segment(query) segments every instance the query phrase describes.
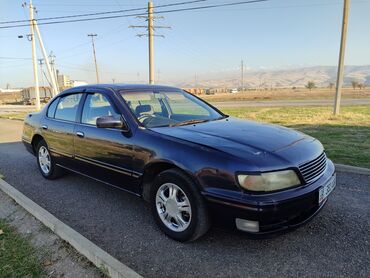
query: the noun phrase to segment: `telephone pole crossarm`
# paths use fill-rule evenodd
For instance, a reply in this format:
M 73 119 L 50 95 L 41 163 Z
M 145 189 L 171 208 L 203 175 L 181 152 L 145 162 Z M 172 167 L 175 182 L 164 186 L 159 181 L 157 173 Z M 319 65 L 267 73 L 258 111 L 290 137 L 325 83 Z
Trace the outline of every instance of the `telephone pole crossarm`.
M 147 30 L 147 34 L 137 34 L 136 36 L 141 38 L 142 37 L 148 37 L 149 62 L 149 84 L 154 84 L 154 37 L 160 37 L 165 38 L 165 36 L 160 34 L 155 34 L 155 29 L 171 29 L 171 27 L 169 26 L 155 26 L 154 23 L 155 20 L 165 18 L 162 16 L 154 16 L 154 11 L 153 2 L 149 0 L 148 5 L 148 15 L 146 16 L 137 16 L 137 18 L 145 19 L 146 22 L 147 20 L 147 25 L 130 25 L 129 28 L 142 28 Z

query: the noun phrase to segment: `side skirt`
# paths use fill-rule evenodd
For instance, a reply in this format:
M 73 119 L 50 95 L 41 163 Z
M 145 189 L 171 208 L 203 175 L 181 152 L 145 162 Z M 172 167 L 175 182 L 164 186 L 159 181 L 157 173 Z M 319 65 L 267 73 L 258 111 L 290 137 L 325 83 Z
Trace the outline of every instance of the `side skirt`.
M 102 183 L 118 189 L 131 194 L 137 197 L 142 198 L 142 195 L 140 194 L 135 193 L 129 190 L 127 190 L 125 189 L 112 184 L 99 179 L 93 177 L 86 174 L 80 172 L 67 167 L 59 164 L 55 164 L 58 166 L 67 170 L 75 173 L 86 177 Z

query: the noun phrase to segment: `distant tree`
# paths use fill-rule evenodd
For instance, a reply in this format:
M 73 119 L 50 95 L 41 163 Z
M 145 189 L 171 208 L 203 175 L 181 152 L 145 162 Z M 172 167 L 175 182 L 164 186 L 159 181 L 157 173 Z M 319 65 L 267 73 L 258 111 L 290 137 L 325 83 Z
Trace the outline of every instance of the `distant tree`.
M 359 86 L 359 82 L 355 81 L 351 81 L 351 82 L 353 89 L 357 89 L 355 88 Z
M 363 83 L 359 83 L 358 86 L 360 90 L 364 89 L 365 88 L 365 84 Z
M 310 90 L 310 91 L 315 88 L 316 88 L 316 84 L 312 81 L 308 81 L 307 86 L 306 84 L 306 88 Z
M 328 87 L 331 89 L 333 89 L 335 84 L 332 82 L 330 82 Z

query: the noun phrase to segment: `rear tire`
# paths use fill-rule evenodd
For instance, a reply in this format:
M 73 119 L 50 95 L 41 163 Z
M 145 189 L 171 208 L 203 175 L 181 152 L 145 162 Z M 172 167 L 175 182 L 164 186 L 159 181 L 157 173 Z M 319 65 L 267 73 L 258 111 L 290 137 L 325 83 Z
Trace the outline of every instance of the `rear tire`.
M 36 150 L 36 155 L 38 167 L 43 177 L 50 180 L 55 179 L 63 175 L 64 173 L 63 169 L 58 166 L 55 164 L 55 160 L 52 156 L 45 141 L 41 140 L 38 144 Z
M 151 188 L 150 203 L 153 215 L 159 227 L 166 235 L 175 240 L 182 242 L 188 242 L 193 241 L 204 235 L 208 230 L 210 226 L 210 219 L 205 201 L 197 189 L 193 181 L 186 175 L 180 171 L 175 169 L 170 169 L 159 174 L 155 179 L 153 187 Z

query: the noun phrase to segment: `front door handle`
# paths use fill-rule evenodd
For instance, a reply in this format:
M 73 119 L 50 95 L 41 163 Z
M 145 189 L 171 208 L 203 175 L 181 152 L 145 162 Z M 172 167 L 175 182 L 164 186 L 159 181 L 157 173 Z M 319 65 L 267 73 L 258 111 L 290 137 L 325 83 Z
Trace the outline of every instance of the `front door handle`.
M 77 134 L 76 135 L 81 138 L 85 137 L 84 136 L 84 133 L 79 131 L 75 133 Z
M 48 128 L 48 126 L 46 125 L 42 125 L 42 129 L 45 130 L 49 129 Z

